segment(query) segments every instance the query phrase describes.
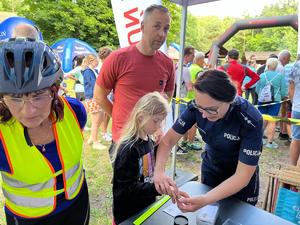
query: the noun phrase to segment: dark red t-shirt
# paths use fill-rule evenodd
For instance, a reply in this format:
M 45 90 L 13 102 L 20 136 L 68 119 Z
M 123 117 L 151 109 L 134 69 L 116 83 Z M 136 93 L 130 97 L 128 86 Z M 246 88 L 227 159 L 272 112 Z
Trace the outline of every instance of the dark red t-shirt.
M 119 139 L 120 132 L 127 120 L 131 111 L 138 100 L 147 93 L 155 91 L 162 92 L 170 92 L 174 90 L 175 80 L 173 61 L 163 53 L 158 51 L 152 56 L 145 56 L 139 52 L 135 45 L 120 49 L 114 52 L 107 58 L 103 64 L 96 82 L 101 87 L 105 89 L 112 90 L 113 88 L 114 98 L 112 114 L 112 135 L 115 142 Z

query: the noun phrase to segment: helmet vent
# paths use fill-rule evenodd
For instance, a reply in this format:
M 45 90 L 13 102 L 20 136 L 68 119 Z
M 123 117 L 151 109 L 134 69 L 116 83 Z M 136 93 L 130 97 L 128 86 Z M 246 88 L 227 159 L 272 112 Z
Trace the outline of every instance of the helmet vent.
M 43 61 L 42 72 L 46 73 L 44 75 L 44 76 L 48 76 L 49 71 L 47 71 L 51 64 L 51 61 L 49 57 L 45 54 L 44 53 Z
M 6 57 L 8 64 L 10 67 L 10 68 L 14 68 L 15 64 L 14 60 L 14 56 L 13 52 L 6 52 Z
M 27 67 L 31 67 L 32 66 L 33 58 L 33 52 L 29 51 L 28 51 L 26 52 L 25 53 L 25 66 Z

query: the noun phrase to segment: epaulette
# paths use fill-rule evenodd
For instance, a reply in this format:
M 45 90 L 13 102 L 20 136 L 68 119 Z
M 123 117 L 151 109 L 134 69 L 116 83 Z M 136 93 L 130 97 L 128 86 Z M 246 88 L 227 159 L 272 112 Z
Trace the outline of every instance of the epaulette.
M 263 122 L 262 116 L 258 110 L 252 105 L 246 101 L 243 101 L 243 100 L 239 102 L 238 110 L 237 111 L 237 115 L 241 122 L 248 128 L 252 128 L 261 127 Z

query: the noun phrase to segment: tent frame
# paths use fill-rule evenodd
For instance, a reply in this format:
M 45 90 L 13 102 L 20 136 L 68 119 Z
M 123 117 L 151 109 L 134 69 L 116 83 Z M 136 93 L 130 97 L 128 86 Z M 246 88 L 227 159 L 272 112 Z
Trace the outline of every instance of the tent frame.
M 183 65 L 184 51 L 185 45 L 186 29 L 187 15 L 188 11 L 187 10 L 188 6 L 216 1 L 220 1 L 218 0 L 169 0 L 172 2 L 182 6 L 182 17 L 181 21 L 180 42 L 180 55 L 178 68 L 178 72 L 179 76 L 177 76 L 176 83 L 178 88 L 176 90 L 176 100 L 180 95 L 180 86 L 183 69 Z M 172 176 L 173 180 L 175 180 L 176 170 L 176 148 L 174 147 L 172 151 Z M 175 104 L 174 122 L 178 117 L 179 111 L 179 104 Z

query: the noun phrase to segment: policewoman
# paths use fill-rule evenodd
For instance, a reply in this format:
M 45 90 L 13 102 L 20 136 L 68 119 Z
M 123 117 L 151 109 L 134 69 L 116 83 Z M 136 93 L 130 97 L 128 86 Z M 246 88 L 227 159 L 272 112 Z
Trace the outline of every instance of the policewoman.
M 257 204 L 259 189 L 259 172 L 258 163 L 262 148 L 263 122 L 262 117 L 256 108 L 247 101 L 236 95 L 236 89 L 225 72 L 217 70 L 207 70 L 197 80 L 194 85 L 195 93 L 195 100 L 190 102 L 186 111 L 180 116 L 172 127 L 161 141 L 158 149 L 154 180 L 156 188 L 160 193 L 171 195 L 182 211 L 194 211 L 208 204 L 212 203 L 230 196 L 234 196 L 241 200 L 249 203 L 253 205 Z M 192 197 L 183 192 L 179 192 L 174 182 L 164 174 L 164 171 L 168 156 L 172 148 L 178 141 L 195 123 L 205 143 L 205 150 L 202 155 L 201 176 L 201 182 L 214 188 L 212 190 L 200 196 Z
M 86 113 L 82 104 L 76 99 L 59 97 L 57 93 L 63 75 L 60 64 L 53 51 L 43 42 L 26 39 L 11 39 L 6 42 L 0 42 L 0 169 L 2 177 L 2 188 L 5 201 L 5 210 L 7 225 L 63 225 L 67 224 L 78 225 L 89 224 L 89 207 L 88 192 L 81 158 L 83 143 L 83 137 L 81 132 L 86 122 Z

